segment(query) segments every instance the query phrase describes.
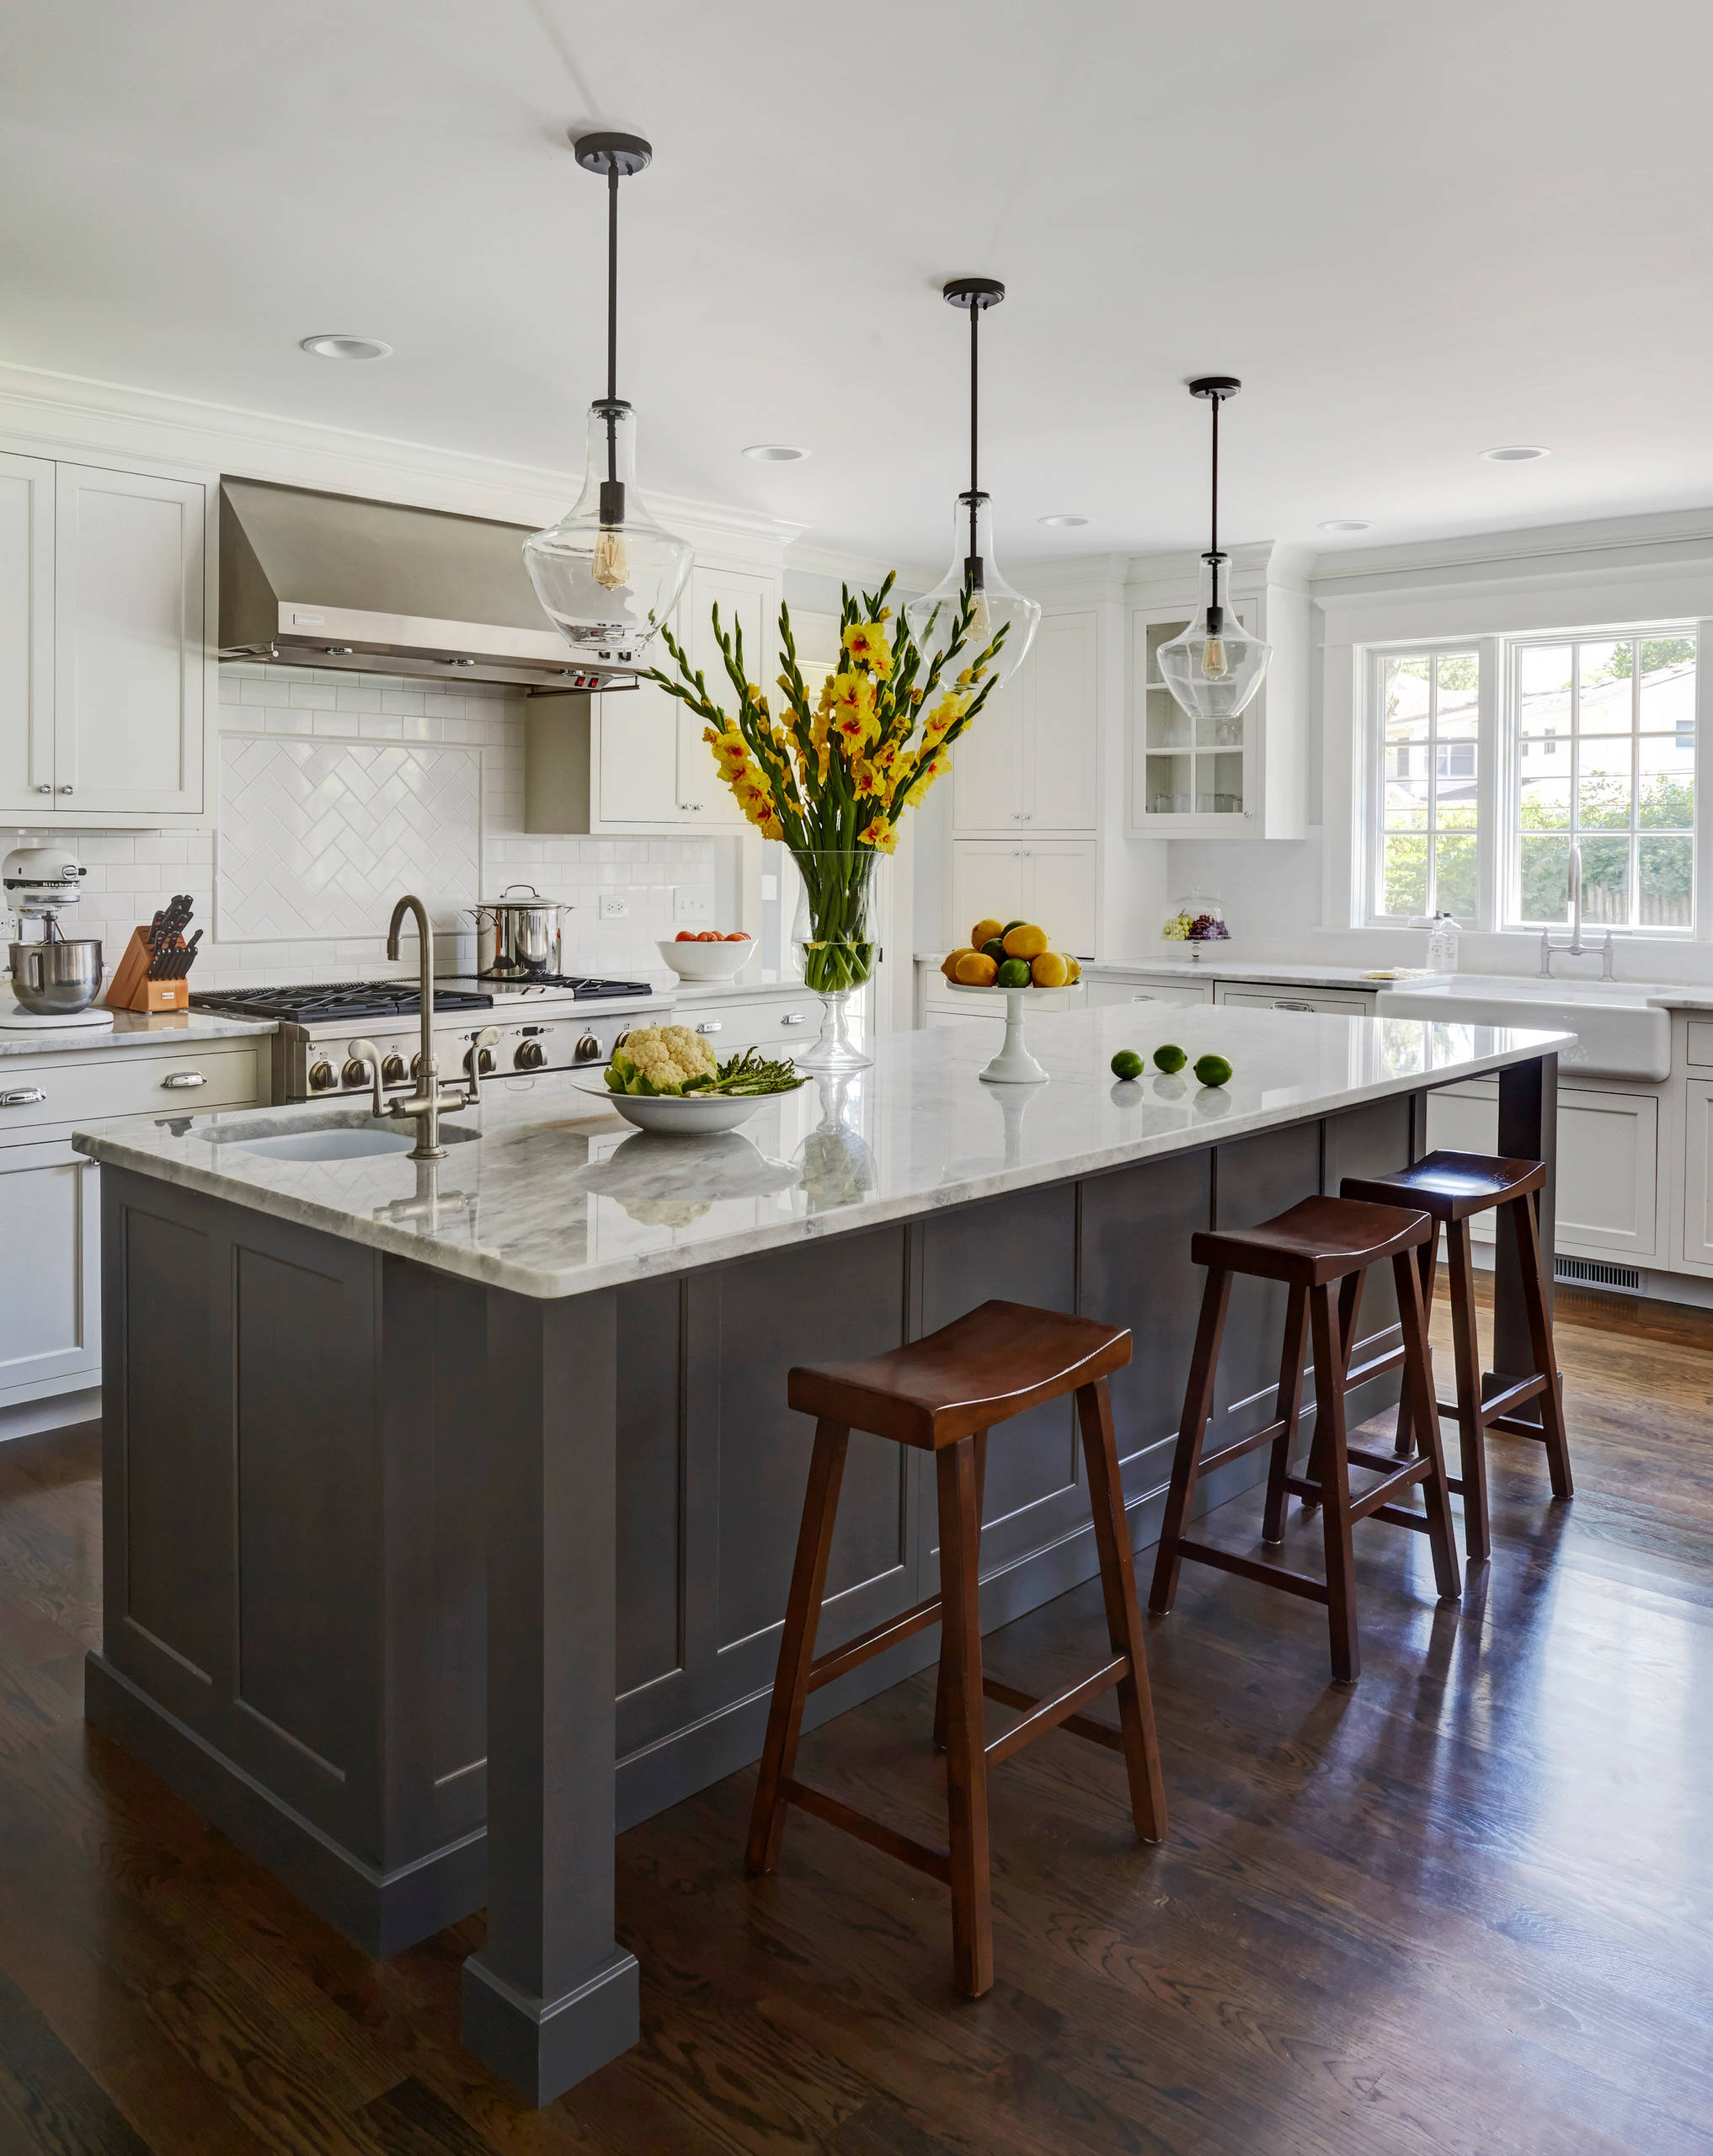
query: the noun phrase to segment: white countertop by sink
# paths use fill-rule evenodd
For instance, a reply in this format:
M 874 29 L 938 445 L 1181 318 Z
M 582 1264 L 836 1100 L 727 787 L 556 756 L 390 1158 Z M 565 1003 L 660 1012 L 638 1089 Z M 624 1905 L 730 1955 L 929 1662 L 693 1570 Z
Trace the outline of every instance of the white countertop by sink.
M 1031 1017 L 1028 1044 L 1052 1075 L 1045 1085 L 989 1086 L 977 1076 L 993 1044 L 962 1029 L 937 1028 L 881 1037 L 872 1068 L 840 1084 L 824 1081 L 764 1103 L 740 1132 L 696 1140 L 640 1134 L 563 1072 L 489 1085 L 468 1122 L 480 1137 L 451 1143 L 446 1161 L 419 1166 L 398 1155 L 334 1161 L 291 1161 L 243 1151 L 242 1139 L 364 1118 L 350 1103 L 112 1123 L 75 1134 L 73 1145 L 91 1157 L 491 1284 L 539 1297 L 558 1297 L 736 1257 L 829 1233 L 865 1229 L 954 1204 L 1237 1137 L 1557 1051 L 1572 1035 L 1200 1006 L 1181 1013 L 1178 1037 L 1193 1059 L 1211 1049 L 1227 1056 L 1235 1074 L 1227 1087 L 1200 1088 L 1190 1075 L 1118 1085 L 1108 1066 L 1118 1049 L 1149 1049 L 1133 1006 Z
M 77 1055 L 103 1050 L 123 1050 L 183 1041 L 204 1041 L 230 1037 L 272 1034 L 277 1028 L 273 1022 L 195 1011 L 155 1014 L 116 1011 L 111 1027 L 76 1027 L 0 1032 L 0 1058 L 42 1054 Z

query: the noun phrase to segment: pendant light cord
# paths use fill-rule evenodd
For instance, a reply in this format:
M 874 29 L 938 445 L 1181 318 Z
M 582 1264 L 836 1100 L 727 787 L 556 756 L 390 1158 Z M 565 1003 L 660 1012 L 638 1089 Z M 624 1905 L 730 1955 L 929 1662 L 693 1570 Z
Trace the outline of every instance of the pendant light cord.
M 1221 398 L 1216 395 L 1210 398 L 1212 432 L 1210 527 L 1210 553 L 1218 556 L 1219 458 L 1219 417 Z
M 971 340 L 970 361 L 970 473 L 969 502 L 969 536 L 965 581 L 979 586 L 981 581 L 978 547 L 979 489 L 978 460 L 979 435 L 979 323 L 983 309 L 979 303 L 970 307 Z
M 616 481 L 616 412 L 611 408 L 616 403 L 617 223 L 618 220 L 619 159 L 615 153 L 608 163 L 608 259 L 607 391 L 608 411 L 606 414 L 609 483 Z

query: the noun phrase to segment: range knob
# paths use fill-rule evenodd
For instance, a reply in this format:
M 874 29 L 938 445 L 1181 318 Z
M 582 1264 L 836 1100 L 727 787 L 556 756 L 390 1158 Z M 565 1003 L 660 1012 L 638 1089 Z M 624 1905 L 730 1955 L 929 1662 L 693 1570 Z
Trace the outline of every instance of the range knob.
M 336 1075 L 332 1062 L 322 1059 L 312 1065 L 307 1074 L 309 1087 L 313 1092 L 332 1089 L 336 1082 Z
M 403 1057 L 396 1052 L 388 1054 L 383 1059 L 382 1068 L 383 1084 L 392 1085 L 403 1083 L 406 1076 L 406 1067 Z
M 472 1047 L 463 1057 L 463 1068 L 467 1074 L 471 1070 L 474 1059 L 478 1075 L 491 1075 L 496 1066 L 492 1049 L 484 1047 L 478 1051 Z
M 592 1033 L 585 1033 L 576 1043 L 574 1052 L 574 1059 L 579 1062 L 600 1060 L 602 1053 L 599 1041 Z
M 514 1059 L 515 1067 L 521 1071 L 542 1069 L 545 1060 L 543 1047 L 539 1041 L 531 1039 L 522 1042 L 515 1050 Z
M 342 1084 L 346 1086 L 362 1087 L 370 1082 L 370 1069 L 366 1061 L 361 1058 L 353 1057 L 344 1062 L 342 1071 Z
M 411 1056 L 409 1065 L 409 1074 L 413 1083 L 420 1083 L 423 1075 L 424 1059 L 420 1050 Z

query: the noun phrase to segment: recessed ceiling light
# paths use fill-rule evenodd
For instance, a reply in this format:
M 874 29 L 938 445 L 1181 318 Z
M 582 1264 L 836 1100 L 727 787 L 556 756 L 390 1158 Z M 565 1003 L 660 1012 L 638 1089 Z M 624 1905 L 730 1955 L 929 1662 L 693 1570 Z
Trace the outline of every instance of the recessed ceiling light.
M 1086 515 L 1071 513 L 1056 513 L 1042 516 L 1037 520 L 1043 526 L 1054 528 L 1070 528 L 1086 526 L 1091 520 Z
M 803 448 L 787 445 L 761 444 L 747 446 L 742 451 L 744 456 L 754 461 L 766 462 L 785 462 L 804 460 L 811 453 Z
M 1370 520 L 1353 519 L 1335 519 L 1321 522 L 1317 528 L 1324 531 L 1337 533 L 1354 533 L 1371 529 Z
M 314 355 L 340 360 L 373 360 L 392 355 L 392 346 L 380 340 L 341 334 L 323 334 L 301 339 L 301 349 Z
M 1546 457 L 1551 453 L 1548 448 L 1538 446 L 1516 445 L 1489 448 L 1479 453 L 1486 461 L 1502 463 L 1520 462 L 1535 461 Z

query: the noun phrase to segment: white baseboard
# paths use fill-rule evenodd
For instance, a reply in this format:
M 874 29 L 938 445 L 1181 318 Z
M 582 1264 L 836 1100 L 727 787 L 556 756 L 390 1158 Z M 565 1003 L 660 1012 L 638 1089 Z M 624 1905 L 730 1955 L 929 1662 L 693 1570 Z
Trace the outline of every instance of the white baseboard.
M 100 1387 L 95 1386 L 0 1408 L 0 1443 L 100 1418 L 102 1400 Z

